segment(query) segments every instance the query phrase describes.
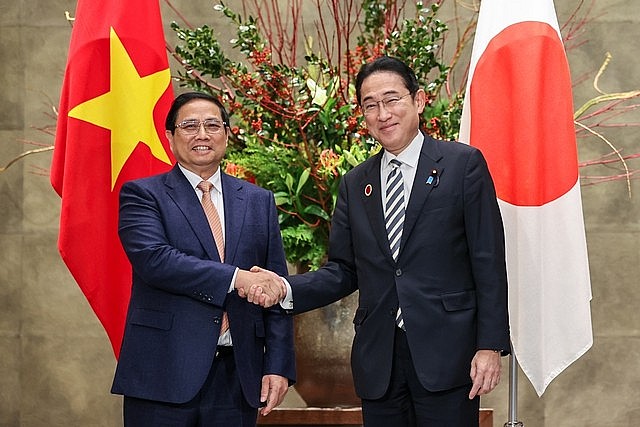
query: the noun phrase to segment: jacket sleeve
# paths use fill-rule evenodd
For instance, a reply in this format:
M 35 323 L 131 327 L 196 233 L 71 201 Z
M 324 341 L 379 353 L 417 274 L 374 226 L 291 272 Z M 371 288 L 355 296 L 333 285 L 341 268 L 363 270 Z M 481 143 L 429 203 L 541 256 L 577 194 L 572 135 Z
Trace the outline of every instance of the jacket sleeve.
M 168 292 L 188 296 L 206 303 L 222 307 L 236 267 L 204 258 L 201 247 L 183 214 L 168 200 L 161 204 L 156 194 L 147 187 L 136 182 L 127 182 L 120 191 L 119 234 L 122 245 L 131 263 L 134 275 L 149 285 Z
M 507 291 L 507 278 L 505 260 L 505 242 L 502 220 L 492 179 L 485 160 L 479 150 L 473 150 L 466 165 L 464 184 L 464 218 L 472 272 L 476 288 L 478 313 L 477 344 L 478 349 L 502 350 L 505 355 L 510 352 Z

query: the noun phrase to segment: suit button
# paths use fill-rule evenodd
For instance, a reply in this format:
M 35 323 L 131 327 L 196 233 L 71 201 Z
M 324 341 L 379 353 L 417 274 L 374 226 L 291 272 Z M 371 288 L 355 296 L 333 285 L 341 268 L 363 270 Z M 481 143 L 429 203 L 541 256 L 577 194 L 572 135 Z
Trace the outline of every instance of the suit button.
M 395 275 L 398 277 L 402 275 L 402 271 L 400 268 L 395 271 Z

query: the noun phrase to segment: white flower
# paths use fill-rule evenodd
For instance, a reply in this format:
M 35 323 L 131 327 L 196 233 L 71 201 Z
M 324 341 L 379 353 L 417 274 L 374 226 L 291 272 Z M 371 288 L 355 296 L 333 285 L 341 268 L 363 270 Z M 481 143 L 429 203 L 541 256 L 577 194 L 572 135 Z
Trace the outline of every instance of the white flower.
M 326 90 L 318 86 L 316 82 L 310 78 L 306 82 L 307 86 L 313 95 L 312 103 L 321 106 L 325 104 L 327 100 L 327 95 Z

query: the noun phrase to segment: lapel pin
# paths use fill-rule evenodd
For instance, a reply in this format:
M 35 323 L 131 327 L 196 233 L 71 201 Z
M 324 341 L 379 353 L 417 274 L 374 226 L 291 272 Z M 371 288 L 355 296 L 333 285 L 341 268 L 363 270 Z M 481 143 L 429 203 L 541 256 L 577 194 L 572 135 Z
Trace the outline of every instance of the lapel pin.
M 433 185 L 433 187 L 434 187 L 438 186 L 439 182 L 439 177 L 437 169 L 433 169 L 430 175 L 427 179 L 425 183 L 427 184 L 425 185 Z
M 369 197 L 371 195 L 372 191 L 372 186 L 371 184 L 367 184 L 365 187 L 364 192 L 365 196 Z

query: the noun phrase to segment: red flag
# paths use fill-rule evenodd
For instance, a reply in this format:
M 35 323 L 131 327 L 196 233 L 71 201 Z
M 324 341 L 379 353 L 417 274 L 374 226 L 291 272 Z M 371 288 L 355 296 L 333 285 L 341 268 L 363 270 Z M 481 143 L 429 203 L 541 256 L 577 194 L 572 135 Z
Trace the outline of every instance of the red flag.
M 164 133 L 164 120 L 173 97 L 159 5 L 158 0 L 109 1 L 79 0 L 72 32 L 66 71 L 62 89 L 51 173 L 51 185 L 62 198 L 58 247 L 63 259 L 109 336 L 115 355 L 119 355 L 131 285 L 131 268 L 119 241 L 117 231 L 119 189 L 123 182 L 168 170 L 173 160 Z
M 590 306 L 591 295 L 585 233 L 580 192 L 570 73 L 552 0 L 482 0 L 473 50 L 462 121 L 460 139 L 480 148 L 487 159 L 494 180 L 505 227 L 509 289 L 509 305 L 513 350 L 518 362 L 540 396 L 550 382 L 569 365 L 587 351 L 592 345 Z

